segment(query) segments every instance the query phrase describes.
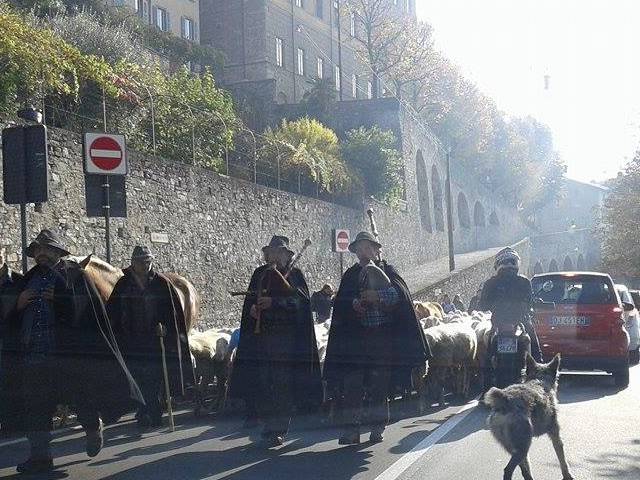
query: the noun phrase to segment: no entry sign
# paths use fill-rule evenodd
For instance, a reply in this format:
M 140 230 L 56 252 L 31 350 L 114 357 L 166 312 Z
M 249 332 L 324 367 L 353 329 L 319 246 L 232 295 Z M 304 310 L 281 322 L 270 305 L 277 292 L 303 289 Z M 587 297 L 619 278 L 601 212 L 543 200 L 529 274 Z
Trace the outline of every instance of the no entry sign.
M 92 174 L 109 175 L 126 175 L 127 171 L 126 156 L 126 147 L 124 135 L 97 133 L 86 133 L 84 137 L 85 161 L 85 165 L 86 173 Z
M 340 253 L 345 253 L 349 252 L 348 247 L 350 240 L 349 230 L 341 229 L 334 229 L 334 251 Z

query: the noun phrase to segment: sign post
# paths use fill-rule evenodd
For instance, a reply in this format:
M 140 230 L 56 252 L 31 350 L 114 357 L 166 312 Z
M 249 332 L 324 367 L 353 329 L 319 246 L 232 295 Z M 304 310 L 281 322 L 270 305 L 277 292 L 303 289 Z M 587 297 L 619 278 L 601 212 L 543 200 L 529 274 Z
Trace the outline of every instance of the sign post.
M 84 138 L 85 168 L 86 173 L 92 175 L 102 175 L 102 207 L 105 223 L 106 262 L 111 263 L 111 252 L 110 227 L 111 209 L 110 186 L 110 176 L 115 175 L 124 176 L 127 172 L 125 136 L 121 135 L 102 133 L 85 133 Z
M 343 229 L 333 229 L 333 251 L 340 254 L 340 265 L 341 277 L 344 272 L 344 253 L 349 252 L 348 247 L 350 243 L 350 235 L 349 230 Z

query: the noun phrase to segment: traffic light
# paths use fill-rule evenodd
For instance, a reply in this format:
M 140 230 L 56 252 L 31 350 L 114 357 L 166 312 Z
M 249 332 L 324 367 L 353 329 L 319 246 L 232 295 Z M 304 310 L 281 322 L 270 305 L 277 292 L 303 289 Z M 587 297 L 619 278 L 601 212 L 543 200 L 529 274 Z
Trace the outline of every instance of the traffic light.
M 45 125 L 31 125 L 6 128 L 2 130 L 3 176 L 3 197 L 6 204 L 42 203 L 48 201 L 48 167 L 47 130 Z

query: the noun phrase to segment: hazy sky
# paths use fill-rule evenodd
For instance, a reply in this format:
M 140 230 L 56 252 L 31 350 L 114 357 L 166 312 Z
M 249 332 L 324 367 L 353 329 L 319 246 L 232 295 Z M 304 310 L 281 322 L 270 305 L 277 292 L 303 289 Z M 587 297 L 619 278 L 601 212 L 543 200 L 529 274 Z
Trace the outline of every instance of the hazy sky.
M 418 0 L 418 16 L 434 25 L 436 45 L 493 99 L 500 109 L 511 115 L 532 115 L 550 126 L 554 135 L 555 146 L 568 166 L 568 177 L 586 181 L 599 180 L 614 176 L 634 153 L 640 141 L 640 0 Z M 550 89 L 544 90 L 544 74 L 550 75 Z

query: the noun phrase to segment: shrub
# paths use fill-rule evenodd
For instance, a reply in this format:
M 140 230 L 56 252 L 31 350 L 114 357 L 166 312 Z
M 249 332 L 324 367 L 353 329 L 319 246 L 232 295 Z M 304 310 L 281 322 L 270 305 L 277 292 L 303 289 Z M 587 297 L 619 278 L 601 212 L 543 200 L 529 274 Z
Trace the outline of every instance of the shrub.
M 326 127 L 316 120 L 305 117 L 295 121 L 283 120 L 281 125 L 276 129 L 267 129 L 266 137 L 280 144 L 284 151 L 280 151 L 281 164 L 283 169 L 300 168 L 305 170 L 313 180 L 319 184 L 325 191 L 344 191 L 354 186 L 355 180 L 340 157 L 340 150 L 337 136 L 332 130 Z
M 364 188 L 366 193 L 386 202 L 392 204 L 403 197 L 404 192 L 403 185 L 403 166 L 401 154 L 396 148 L 397 142 L 395 135 L 390 131 L 384 131 L 376 126 L 369 129 L 363 127 L 347 132 L 346 137 L 342 145 L 342 155 L 347 164 L 357 172 L 363 181 Z

